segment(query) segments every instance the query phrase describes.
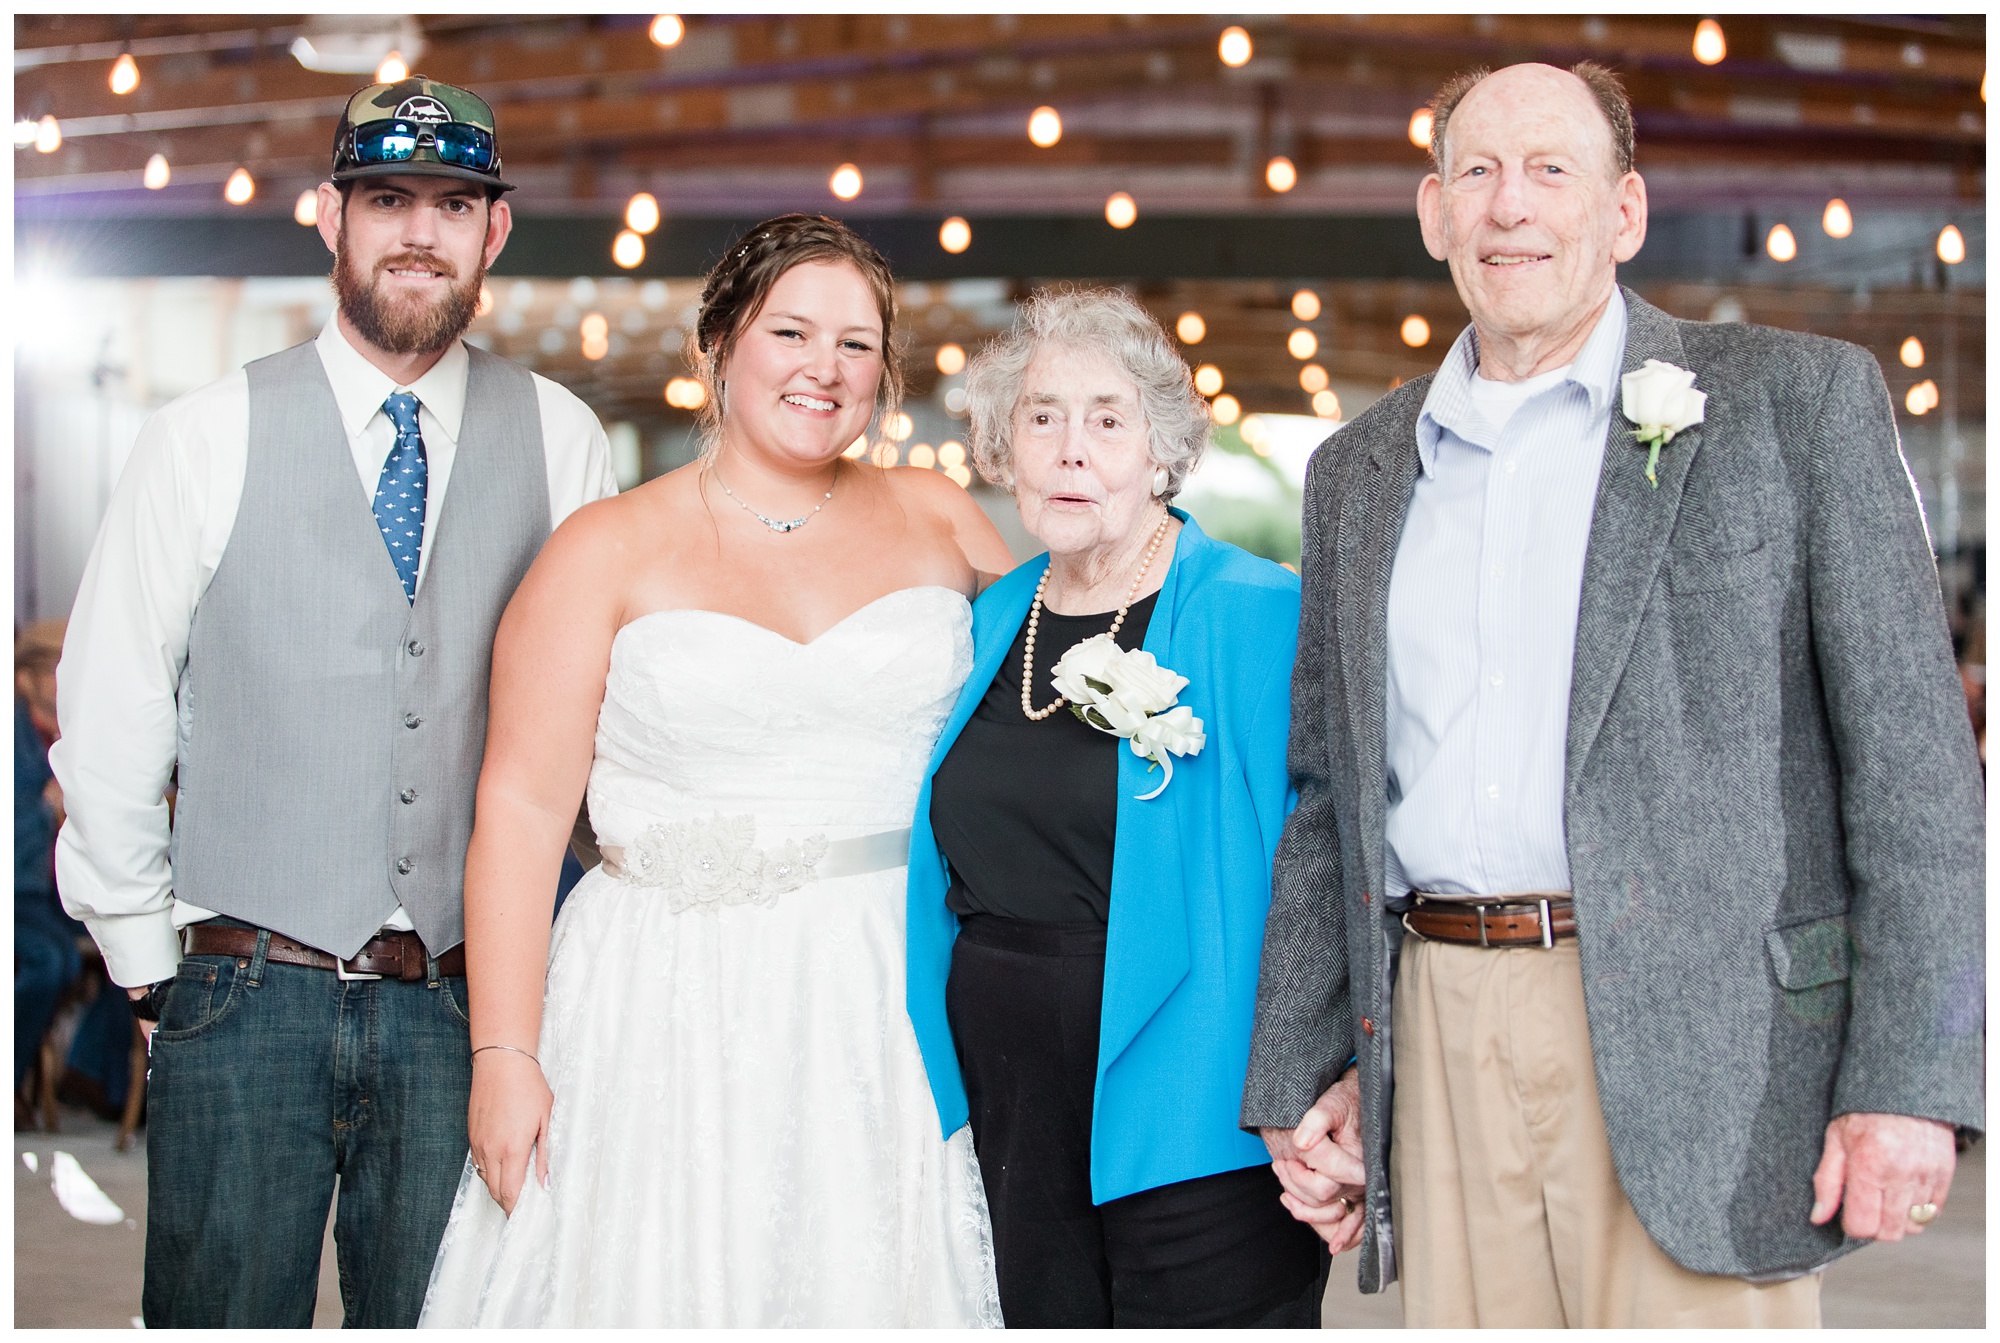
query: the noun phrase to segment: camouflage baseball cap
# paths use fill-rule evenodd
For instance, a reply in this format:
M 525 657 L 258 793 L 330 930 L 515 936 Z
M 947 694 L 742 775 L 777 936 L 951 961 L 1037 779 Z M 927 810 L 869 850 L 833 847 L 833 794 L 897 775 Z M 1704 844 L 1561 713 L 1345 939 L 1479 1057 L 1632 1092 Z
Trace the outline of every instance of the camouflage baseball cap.
M 336 132 L 332 181 L 343 182 L 371 176 L 406 175 L 453 177 L 477 182 L 504 192 L 514 187 L 500 178 L 501 163 L 493 114 L 487 103 L 469 91 L 415 74 L 395 83 L 371 85 L 352 96 L 344 110 Z

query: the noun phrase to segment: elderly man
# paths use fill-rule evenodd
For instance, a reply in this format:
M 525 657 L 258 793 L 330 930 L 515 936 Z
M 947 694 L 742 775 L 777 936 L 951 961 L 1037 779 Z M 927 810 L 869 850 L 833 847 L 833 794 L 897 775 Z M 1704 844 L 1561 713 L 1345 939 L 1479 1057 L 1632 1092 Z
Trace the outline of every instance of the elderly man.
M 335 313 L 318 336 L 171 402 L 146 421 L 114 494 L 81 583 L 59 671 L 63 735 L 51 761 L 70 808 L 56 851 L 64 903 L 84 920 L 153 1033 L 144 1314 L 148 1327 L 305 1326 L 312 1322 L 329 1204 L 339 1190 L 335 1236 L 347 1325 L 414 1326 L 465 1159 L 470 1078 L 462 882 L 486 722 L 490 653 L 501 611 L 553 528 L 579 506 L 615 491 L 606 436 L 590 410 L 564 389 L 461 340 L 511 223 L 492 110 L 474 93 L 415 76 L 355 93 L 335 132 L 331 180 L 318 186 L 319 232 L 334 256 Z M 170 844 L 164 789 L 179 779 Z
M 1607 70 L 1524 65 L 1454 80 L 1435 101 L 1435 171 L 1419 189 L 1421 229 L 1473 316 L 1438 373 L 1388 395 L 1315 455 L 1305 495 L 1304 612 L 1295 680 L 1291 765 L 1301 800 L 1280 847 L 1242 1122 L 1265 1133 L 1293 1210 L 1339 1250 L 1359 1239 L 1364 1291 L 1400 1276 L 1410 1325 L 1586 1326 L 1815 1324 L 1819 1268 L 1861 1242 L 1920 1232 L 1946 1199 L 1954 1163 L 1953 1127 L 1982 1123 L 1982 792 L 1930 552 L 1878 367 L 1863 350 L 1821 337 L 1670 319 L 1614 281 L 1646 236 L 1627 99 Z

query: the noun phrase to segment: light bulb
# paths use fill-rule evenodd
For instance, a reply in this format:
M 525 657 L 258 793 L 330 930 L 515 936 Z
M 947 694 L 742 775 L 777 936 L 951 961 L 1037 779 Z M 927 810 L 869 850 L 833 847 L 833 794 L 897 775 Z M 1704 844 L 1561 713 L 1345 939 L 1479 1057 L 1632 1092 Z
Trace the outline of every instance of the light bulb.
M 971 471 L 962 463 L 945 466 L 946 475 L 962 488 L 969 488 L 972 480 Z
M 171 178 L 170 164 L 162 153 L 154 153 L 147 161 L 143 174 L 143 185 L 150 190 L 159 190 L 167 186 Z
M 19 118 L 14 124 L 14 147 L 25 148 L 35 143 L 38 133 L 38 123 L 32 118 Z
M 1901 345 L 1899 351 L 1900 362 L 1905 366 L 1912 369 L 1921 367 L 1925 360 L 1925 351 L 1920 340 L 1912 334 Z
M 1177 320 L 1175 329 L 1177 335 L 1182 342 L 1189 345 L 1198 344 L 1206 336 L 1206 323 L 1198 312 L 1189 311 L 1181 314 Z
M 840 200 L 852 200 L 860 194 L 863 188 L 863 179 L 859 169 L 851 163 L 843 163 L 829 178 L 829 190 Z
M 1104 212 L 1107 222 L 1113 227 L 1119 229 L 1129 228 L 1137 219 L 1136 203 L 1130 195 L 1122 191 L 1113 194 L 1107 199 Z
M 628 202 L 624 216 L 627 227 L 639 234 L 649 234 L 657 229 L 661 221 L 661 213 L 657 199 L 649 192 L 639 192 L 632 196 Z
M 1408 125 L 1407 134 L 1411 143 L 1417 147 L 1428 150 L 1432 146 L 1434 130 L 1434 111 L 1429 107 L 1420 107 L 1411 114 Z
M 1212 364 L 1203 364 L 1195 370 L 1194 381 L 1198 391 L 1205 396 L 1213 397 L 1224 387 L 1224 377 L 1219 368 Z
M 943 222 L 939 231 L 939 245 L 947 252 L 953 254 L 964 253 L 969 247 L 973 235 L 969 224 L 963 217 L 953 216 Z
M 1429 343 L 1431 336 L 1431 327 L 1427 320 L 1419 314 L 1411 314 L 1404 319 L 1399 328 L 1400 337 L 1406 345 L 1415 348 L 1420 348 Z
M 1223 31 L 1218 40 L 1218 56 L 1224 64 L 1233 68 L 1240 68 L 1250 60 L 1254 52 L 1254 45 L 1248 32 L 1240 26 L 1230 26 Z
M 1781 223 L 1773 226 L 1767 237 L 1766 248 L 1769 257 L 1781 263 L 1788 262 L 1797 256 L 1797 243 L 1794 235 L 1787 225 Z
M 140 82 L 140 76 L 135 60 L 128 52 L 120 55 L 109 74 L 109 86 L 114 94 L 127 95 L 134 91 Z
M 1324 390 L 1329 384 L 1329 375 L 1324 367 L 1316 363 L 1307 363 L 1300 371 L 1299 380 L 1301 388 L 1308 393 L 1314 393 Z
M 487 316 L 493 309 L 496 301 L 490 286 L 482 283 L 480 287 L 480 293 L 475 308 L 475 317 Z
M 1292 331 L 1287 339 L 1287 351 L 1295 358 L 1301 360 L 1310 359 L 1318 350 L 1318 341 L 1316 335 L 1309 329 L 1301 327 Z
M 1211 404 L 1212 419 L 1218 424 L 1227 425 L 1235 423 L 1241 415 L 1241 405 L 1232 395 L 1224 394 L 1215 398 Z
M 391 84 L 400 82 L 408 78 L 410 73 L 409 68 L 399 52 L 391 51 L 376 69 L 375 82 L 383 84 Z
M 1823 213 L 1822 224 L 1823 230 L 1828 236 L 1838 239 L 1843 239 L 1851 235 L 1853 228 L 1853 219 L 1851 211 L 1843 199 L 1835 197 L 1828 202 Z
M 1295 165 L 1288 157 L 1276 156 L 1268 162 L 1265 172 L 1265 180 L 1271 190 L 1280 194 L 1288 192 L 1295 187 L 1298 181 L 1298 175 Z
M 1300 289 L 1292 297 L 1290 307 L 1295 318 L 1301 321 L 1312 321 L 1318 317 L 1322 309 L 1321 301 L 1315 292 L 1308 289 Z
M 1714 65 L 1725 59 L 1727 48 L 1722 27 L 1713 19 L 1702 19 L 1698 25 L 1693 39 L 1692 50 L 1696 60 L 1705 65 Z
M 1322 389 L 1312 396 L 1312 406 L 1315 414 L 1323 418 L 1337 420 L 1341 419 L 1341 409 L 1338 396 L 1332 390 Z
M 612 248 L 612 258 L 615 264 L 624 269 L 633 269 L 643 262 L 645 255 L 645 243 L 643 237 L 637 232 L 627 229 L 619 232 L 615 237 Z
M 938 447 L 938 461 L 947 468 L 963 465 L 966 459 L 966 450 L 963 444 L 955 440 L 947 440 Z
M 1060 141 L 1063 129 L 1061 119 L 1055 108 L 1044 105 L 1036 108 L 1029 117 L 1027 131 L 1031 143 L 1042 148 L 1052 147 Z
M 230 204 L 240 206 L 246 204 L 253 198 L 255 191 L 254 180 L 245 168 L 237 167 L 227 180 L 224 193 L 225 199 Z
M 300 193 L 295 202 L 293 216 L 296 223 L 305 227 L 314 227 L 317 222 L 317 191 L 312 187 Z
M 663 48 L 675 47 L 682 39 L 685 33 L 685 25 L 677 14 L 660 14 L 655 17 L 648 28 L 648 36 L 653 43 Z
M 956 375 L 964 369 L 967 361 L 966 353 L 963 347 L 956 343 L 947 343 L 939 347 L 935 361 L 938 371 L 947 376 Z
M 887 417 L 883 422 L 883 432 L 885 437 L 898 443 L 908 439 L 914 431 L 914 422 L 907 413 L 897 412 Z
M 921 469 L 929 469 L 936 465 L 937 459 L 936 452 L 928 443 L 918 443 L 909 450 L 908 461 L 910 466 Z
M 611 323 L 605 320 L 604 314 L 600 312 L 584 313 L 583 321 L 577 323 L 577 334 L 588 340 L 602 340 L 611 333 Z
M 1955 225 L 1948 224 L 1941 231 L 1936 242 L 1936 252 L 1940 260 L 1952 265 L 1960 264 L 1965 259 L 1966 251 L 1963 235 Z
M 1935 383 L 1931 380 L 1927 379 L 1910 388 L 1905 401 L 1906 408 L 1911 414 L 1922 415 L 1935 408 L 1939 401 L 1939 393 Z
M 33 142 L 37 151 L 44 154 L 53 153 L 63 143 L 59 124 L 53 114 L 45 114 L 36 124 L 36 134 Z
M 849 459 L 860 459 L 867 451 L 867 440 L 865 434 L 856 439 L 841 455 Z

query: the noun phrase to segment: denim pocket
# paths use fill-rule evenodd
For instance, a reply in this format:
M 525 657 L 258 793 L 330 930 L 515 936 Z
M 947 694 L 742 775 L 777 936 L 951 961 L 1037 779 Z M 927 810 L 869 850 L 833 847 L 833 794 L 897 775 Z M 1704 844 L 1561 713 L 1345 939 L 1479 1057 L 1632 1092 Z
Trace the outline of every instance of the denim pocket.
M 467 980 L 462 977 L 445 977 L 440 980 L 437 992 L 456 1021 L 469 1030 L 469 1011 L 467 995 Z
M 243 981 L 235 958 L 221 957 L 184 958 L 178 966 L 173 984 L 167 995 L 155 1039 L 171 1041 L 192 1038 L 210 1029 L 229 1015 L 243 993 Z

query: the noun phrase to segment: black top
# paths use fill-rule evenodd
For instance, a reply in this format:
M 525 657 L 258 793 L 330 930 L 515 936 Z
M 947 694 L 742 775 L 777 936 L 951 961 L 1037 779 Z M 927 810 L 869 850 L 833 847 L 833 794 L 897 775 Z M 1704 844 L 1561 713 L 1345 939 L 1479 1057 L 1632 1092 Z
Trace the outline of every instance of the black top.
M 1039 922 L 1107 924 L 1116 829 L 1119 752 L 1130 749 L 1124 740 L 1085 725 L 1066 706 L 1039 723 L 1025 718 L 1020 705 L 1021 672 L 1027 625 L 1025 620 L 985 695 L 936 772 L 931 799 L 931 825 L 953 873 L 946 904 L 958 915 L 985 914 Z M 1057 696 L 1049 677 L 1060 658 L 1074 644 L 1109 631 L 1115 612 L 1067 617 L 1042 610 L 1039 621 L 1032 702 L 1038 710 Z M 1136 648 L 1142 644 L 1157 597 L 1155 593 L 1133 605 L 1117 638 L 1121 647 Z

